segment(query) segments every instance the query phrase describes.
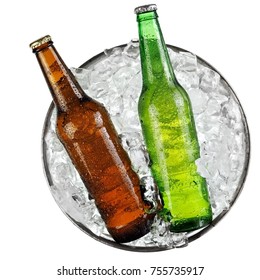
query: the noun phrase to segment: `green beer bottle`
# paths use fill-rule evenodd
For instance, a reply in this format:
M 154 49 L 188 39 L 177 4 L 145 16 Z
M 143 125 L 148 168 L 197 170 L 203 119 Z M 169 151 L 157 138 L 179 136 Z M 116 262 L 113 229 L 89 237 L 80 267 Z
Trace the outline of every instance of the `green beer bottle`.
M 145 5 L 135 9 L 138 24 L 143 85 L 138 107 L 140 120 L 147 149 L 150 156 L 152 173 L 160 191 L 164 206 L 161 214 L 165 220 L 170 221 L 170 230 L 174 232 L 184 232 L 194 230 L 205 226 L 212 221 L 212 212 L 205 179 L 198 174 L 195 161 L 199 158 L 200 154 L 195 125 L 190 101 L 188 95 L 178 82 L 175 77 L 168 53 L 159 24 L 156 5 Z

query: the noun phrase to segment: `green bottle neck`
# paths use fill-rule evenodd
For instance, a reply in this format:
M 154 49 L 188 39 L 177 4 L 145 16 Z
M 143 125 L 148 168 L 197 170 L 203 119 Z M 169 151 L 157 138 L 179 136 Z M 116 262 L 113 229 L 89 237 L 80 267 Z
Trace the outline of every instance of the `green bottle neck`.
M 173 84 L 177 83 L 170 60 L 169 56 L 160 27 L 157 14 L 154 10 L 153 12 L 149 12 L 138 14 L 137 16 L 139 35 L 140 51 L 141 63 L 142 67 L 143 85 L 146 86 L 157 82 L 161 83 L 162 81 Z

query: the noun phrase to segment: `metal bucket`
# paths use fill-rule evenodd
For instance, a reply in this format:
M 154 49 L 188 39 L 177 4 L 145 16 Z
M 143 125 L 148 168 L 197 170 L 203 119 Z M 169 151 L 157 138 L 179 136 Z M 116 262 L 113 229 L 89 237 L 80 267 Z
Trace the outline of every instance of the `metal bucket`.
M 171 249 L 175 247 L 179 247 L 184 246 L 200 237 L 210 230 L 226 215 L 237 199 L 243 187 L 246 177 L 249 163 L 250 147 L 250 138 L 246 118 L 241 105 L 236 95 L 230 86 L 219 72 L 202 58 L 196 56 L 199 64 L 213 70 L 219 74 L 222 81 L 225 83 L 229 90 L 231 96 L 236 102 L 238 104 L 241 115 L 241 120 L 244 133 L 245 152 L 243 163 L 243 167 L 236 187 L 233 194 L 232 199 L 229 203 L 229 207 L 219 212 L 214 218 L 211 224 L 202 229 L 187 233 L 186 238 L 187 242 L 185 243 L 176 244 L 176 246 L 164 246 L 152 245 L 146 246 L 135 244 L 119 244 L 113 241 L 108 234 L 97 234 L 89 227 L 88 223 L 83 221 L 85 218 L 79 219 L 80 215 L 84 216 L 84 213 L 76 213 L 78 210 L 68 211 L 64 205 L 64 199 L 67 199 L 63 197 L 62 191 L 59 191 L 59 196 L 57 196 L 57 188 L 55 187 L 55 183 L 53 179 L 53 171 L 49 161 L 56 159 L 51 159 L 48 150 L 48 143 L 46 140 L 53 124 L 51 120 L 54 116 L 55 112 L 54 104 L 52 102 L 51 104 L 46 117 L 44 124 L 42 139 L 42 151 L 44 168 L 47 180 L 51 191 L 57 203 L 66 216 L 78 227 L 87 234 L 98 241 L 117 248 L 126 250 L 144 252 L 151 252 Z M 79 67 L 85 69 L 86 69 L 105 59 L 107 57 L 107 53 L 111 52 L 113 48 L 109 50 L 101 53 L 92 58 Z M 167 47 L 178 53 L 187 51 L 183 49 L 169 45 Z M 123 49 L 128 45 L 122 45 L 115 48 Z M 66 203 L 70 203 L 68 200 Z

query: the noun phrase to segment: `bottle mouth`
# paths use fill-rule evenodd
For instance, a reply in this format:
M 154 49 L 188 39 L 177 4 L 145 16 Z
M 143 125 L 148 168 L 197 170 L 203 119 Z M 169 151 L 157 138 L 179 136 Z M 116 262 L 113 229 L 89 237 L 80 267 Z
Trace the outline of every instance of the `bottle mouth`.
M 46 35 L 46 36 L 40 38 L 34 41 L 29 45 L 32 49 L 33 50 L 34 50 L 40 46 L 48 42 L 52 41 L 51 37 L 50 35 Z
M 146 5 L 140 6 L 135 8 L 134 12 L 136 13 L 134 14 L 139 14 L 149 12 L 158 10 L 157 9 L 157 5 L 155 4 L 148 4 L 150 5 Z

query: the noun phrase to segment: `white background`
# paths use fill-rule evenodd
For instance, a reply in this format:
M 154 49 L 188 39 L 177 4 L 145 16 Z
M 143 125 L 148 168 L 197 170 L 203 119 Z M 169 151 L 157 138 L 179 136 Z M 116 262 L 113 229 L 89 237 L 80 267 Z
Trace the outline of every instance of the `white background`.
M 1 28 L 0 61 L 1 81 L 0 138 L 1 186 L 0 205 L 1 221 L 0 256 L 0 278 L 5 280 L 14 279 L 62 279 L 55 272 L 63 265 L 71 268 L 78 266 L 89 268 L 115 266 L 119 267 L 147 269 L 151 266 L 206 266 L 202 276 L 179 277 L 183 279 L 233 279 L 240 278 L 256 279 L 259 274 L 259 218 L 260 214 L 259 157 L 260 141 L 259 137 L 260 55 L 259 31 L 260 23 L 258 0 L 227 0 L 210 1 L 206 0 L 152 1 L 158 5 L 158 13 L 166 42 L 186 49 L 200 56 L 217 68 L 233 87 L 242 105 L 247 117 L 251 136 L 252 148 L 249 173 L 243 190 L 239 198 L 227 216 L 211 231 L 185 248 L 155 253 L 141 253 L 124 251 L 101 244 L 85 234 L 73 225 L 60 210 L 50 194 L 43 171 L 41 157 L 41 133 L 44 120 L 51 98 L 37 62 L 28 45 L 32 41 L 48 33 L 52 36 L 56 47 L 68 66 L 78 66 L 93 56 L 107 48 L 126 43 L 137 36 L 137 27 L 133 10 L 136 6 L 150 3 L 146 1 L 137 0 L 125 1 L 119 0 L 71 1 L 61 0 L 29 1 L 11 0 L 1 4 L 0 24 Z M 114 277 L 71 277 L 63 279 L 114 279 Z M 164 279 L 176 279 L 176 276 L 160 276 Z M 146 275 L 146 279 L 155 279 L 160 277 L 153 277 Z

